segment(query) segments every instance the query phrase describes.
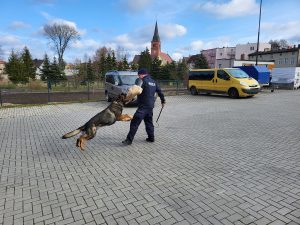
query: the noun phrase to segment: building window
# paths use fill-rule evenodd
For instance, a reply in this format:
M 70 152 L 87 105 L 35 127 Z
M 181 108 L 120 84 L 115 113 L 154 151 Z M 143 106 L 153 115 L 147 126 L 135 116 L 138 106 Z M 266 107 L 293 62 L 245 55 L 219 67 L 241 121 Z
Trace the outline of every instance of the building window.
M 279 65 L 281 65 L 283 61 L 284 60 L 280 58 L 278 62 Z
M 222 68 L 222 64 L 219 64 L 219 68 Z
M 292 57 L 290 63 L 292 65 L 294 65 L 295 61 L 294 57 L 293 59 Z
M 220 56 L 222 56 L 222 53 L 220 53 Z
M 285 64 L 288 64 L 288 58 L 285 58 Z

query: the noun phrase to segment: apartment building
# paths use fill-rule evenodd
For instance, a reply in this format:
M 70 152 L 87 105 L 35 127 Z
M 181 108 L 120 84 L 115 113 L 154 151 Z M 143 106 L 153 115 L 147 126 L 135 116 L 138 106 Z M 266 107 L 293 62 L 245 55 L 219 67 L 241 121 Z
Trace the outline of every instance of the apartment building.
M 249 60 L 249 56 L 248 55 L 252 53 L 255 53 L 257 49 L 257 43 L 249 43 L 245 44 L 240 44 L 236 45 L 235 58 L 237 60 Z M 271 44 L 267 43 L 260 43 L 259 46 L 259 50 L 260 52 L 267 51 L 271 50 Z
M 268 51 L 260 51 L 257 53 L 255 52 L 248 55 L 249 56 L 249 60 L 256 60 L 257 55 L 258 57 L 258 61 L 273 61 L 274 63 L 274 67 L 280 68 L 287 67 L 299 67 L 300 65 L 300 44 L 297 46 L 295 46 L 284 49 L 279 49 Z
M 235 55 L 235 47 L 225 47 L 221 48 L 218 48 L 203 50 L 201 52 L 206 58 L 208 62 L 209 67 L 212 68 L 221 68 L 232 67 Z

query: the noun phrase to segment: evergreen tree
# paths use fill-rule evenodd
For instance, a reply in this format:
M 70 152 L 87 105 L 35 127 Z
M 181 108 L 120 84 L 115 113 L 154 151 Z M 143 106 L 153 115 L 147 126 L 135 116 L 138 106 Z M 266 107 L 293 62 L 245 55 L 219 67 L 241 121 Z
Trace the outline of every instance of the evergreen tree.
M 187 73 L 188 75 L 188 66 L 185 60 L 182 59 L 182 60 L 177 63 L 177 78 L 178 80 L 182 80 L 186 79 Z
M 62 79 L 62 74 L 59 66 L 57 62 L 56 57 L 54 57 L 53 61 L 50 66 L 50 73 L 48 78 L 51 82 L 55 82 L 56 83 L 57 81 Z
M 151 69 L 152 59 L 148 48 L 146 48 L 146 50 L 142 52 L 141 53 L 140 58 L 138 64 L 139 64 L 139 68 L 146 68 L 149 72 Z
M 83 81 L 87 80 L 87 72 L 86 67 L 87 69 L 86 63 L 81 63 L 81 61 L 80 61 L 77 66 L 78 72 L 78 80 Z
M 203 54 L 198 54 L 196 57 L 194 64 L 194 69 L 205 69 L 209 68 L 208 65 L 208 63 L 205 57 L 206 56 L 201 55 Z
M 111 64 L 112 71 L 113 70 L 117 70 L 117 63 L 114 51 L 112 51 Z
M 125 55 L 122 61 L 123 67 L 124 70 L 128 70 L 130 67 L 126 57 L 126 55 Z
M 107 71 L 106 68 L 106 58 L 104 53 L 102 53 L 99 61 L 99 72 L 102 79 Z
M 138 70 L 139 66 L 138 64 L 133 63 L 130 65 L 130 69 L 133 70 Z
M 106 72 L 110 70 L 113 70 L 112 59 L 111 55 L 110 54 L 109 52 L 108 54 L 105 61 L 105 66 Z
M 159 77 L 160 80 L 169 80 L 171 77 L 171 68 L 170 64 L 165 64 L 167 65 L 162 66 L 161 71 L 161 73 Z
M 26 81 L 27 82 L 29 82 L 29 79 L 31 79 L 35 80 L 36 76 L 36 68 L 34 64 L 30 53 L 28 48 L 26 47 L 25 47 L 21 56 L 22 63 L 24 64 L 23 67 L 24 68 L 23 72 L 24 78 Z
M 122 61 L 118 61 L 120 62 L 117 62 L 117 70 L 124 70 L 123 62 Z
M 169 79 L 175 80 L 179 79 L 177 77 L 177 63 L 176 65 L 175 61 L 173 61 L 169 64 L 167 64 L 169 71 L 170 74 Z
M 50 78 L 51 74 L 50 76 L 51 73 L 50 62 L 47 54 L 45 54 L 43 62 L 43 66 L 41 70 L 41 80 L 45 81 L 49 79 L 47 78 Z
M 8 75 L 9 80 L 16 84 L 20 82 L 25 83 L 26 80 L 24 79 L 23 74 L 23 65 L 20 59 L 16 53 L 12 50 L 5 68 L 5 70 Z
M 89 59 L 87 64 L 86 67 L 87 80 L 92 82 L 95 81 L 95 74 L 93 70 L 91 59 Z
M 152 62 L 151 67 L 151 72 L 150 70 L 151 76 L 155 79 L 160 79 L 161 69 L 161 63 L 163 62 L 156 57 Z

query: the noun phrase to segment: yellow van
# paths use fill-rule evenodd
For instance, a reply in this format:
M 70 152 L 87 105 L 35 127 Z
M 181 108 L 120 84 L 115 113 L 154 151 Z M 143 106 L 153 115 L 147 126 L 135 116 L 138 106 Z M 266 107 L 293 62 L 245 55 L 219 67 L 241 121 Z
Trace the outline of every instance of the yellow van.
M 196 95 L 200 92 L 204 92 L 209 94 L 214 93 L 228 94 L 231 98 L 246 97 L 250 96 L 251 97 L 257 94 L 260 90 L 260 86 L 258 82 L 254 79 L 248 76 L 245 72 L 238 68 L 216 68 L 214 69 L 194 69 L 189 71 L 189 79 L 188 86 L 190 91 L 192 95 Z

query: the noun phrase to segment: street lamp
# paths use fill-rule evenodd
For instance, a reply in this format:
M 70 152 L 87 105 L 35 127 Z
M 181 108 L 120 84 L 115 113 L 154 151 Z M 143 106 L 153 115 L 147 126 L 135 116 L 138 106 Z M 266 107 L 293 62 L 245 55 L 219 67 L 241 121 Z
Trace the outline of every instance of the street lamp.
M 260 24 L 261 18 L 261 14 L 262 0 L 260 0 L 260 6 L 259 19 L 258 34 L 257 43 L 256 58 L 256 65 L 257 67 L 258 58 L 259 44 L 260 30 Z

